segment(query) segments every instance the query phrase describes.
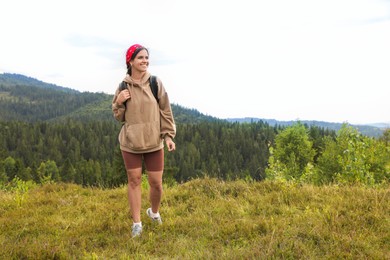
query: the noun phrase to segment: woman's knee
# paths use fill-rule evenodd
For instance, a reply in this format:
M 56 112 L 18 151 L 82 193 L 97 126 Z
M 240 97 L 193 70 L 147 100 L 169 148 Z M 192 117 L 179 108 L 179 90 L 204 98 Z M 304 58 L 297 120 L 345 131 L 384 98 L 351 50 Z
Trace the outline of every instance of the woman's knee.
M 162 172 L 158 171 L 159 172 L 149 172 L 148 177 L 148 181 L 151 188 L 158 189 L 162 189 Z
M 139 169 L 129 169 L 131 170 L 127 170 L 128 182 L 131 187 L 133 187 L 133 188 L 141 185 L 142 180 L 141 176 L 142 176 L 141 172 L 142 173 Z

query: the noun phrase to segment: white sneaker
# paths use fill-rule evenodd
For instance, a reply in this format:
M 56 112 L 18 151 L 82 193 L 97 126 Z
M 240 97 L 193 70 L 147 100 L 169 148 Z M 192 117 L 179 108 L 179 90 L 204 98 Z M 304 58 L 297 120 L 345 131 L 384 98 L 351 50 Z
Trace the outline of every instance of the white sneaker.
M 148 208 L 146 212 L 148 216 L 153 220 L 151 221 L 158 223 L 158 224 L 162 224 L 162 220 L 160 215 L 158 212 L 157 214 L 153 213 L 151 208 Z
M 133 225 L 132 228 L 132 238 L 134 238 L 140 236 L 142 232 L 142 225 L 136 224 L 137 225 Z

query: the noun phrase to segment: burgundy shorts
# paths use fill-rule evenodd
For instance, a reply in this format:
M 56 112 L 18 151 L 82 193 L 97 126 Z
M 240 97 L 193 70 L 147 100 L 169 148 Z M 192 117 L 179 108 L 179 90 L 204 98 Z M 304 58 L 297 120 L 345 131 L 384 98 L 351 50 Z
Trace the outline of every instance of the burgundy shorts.
M 160 150 L 153 152 L 141 154 L 137 154 L 131 153 L 124 151 L 120 151 L 122 152 L 122 156 L 127 170 L 131 169 L 142 168 L 142 159 L 144 159 L 144 163 L 147 171 L 163 171 L 164 169 L 164 149 L 160 149 Z

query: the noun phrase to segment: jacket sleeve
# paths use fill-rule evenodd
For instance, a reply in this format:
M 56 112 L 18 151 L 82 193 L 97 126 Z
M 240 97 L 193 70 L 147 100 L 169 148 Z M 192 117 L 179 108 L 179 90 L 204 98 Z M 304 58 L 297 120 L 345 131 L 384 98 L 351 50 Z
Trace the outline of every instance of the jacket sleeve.
M 117 104 L 116 100 L 117 100 L 118 95 L 120 91 L 119 92 L 119 88 L 118 88 L 115 93 L 112 103 L 112 108 L 113 114 L 116 120 L 120 122 L 124 122 L 125 120 L 125 112 L 126 108 L 124 104 Z
M 165 89 L 160 79 L 157 80 L 159 86 L 159 90 L 158 94 L 159 98 L 160 120 L 161 128 L 161 137 L 165 139 L 167 136 L 173 139 L 175 137 L 176 133 L 176 127 L 170 102 L 169 101 L 168 94 Z

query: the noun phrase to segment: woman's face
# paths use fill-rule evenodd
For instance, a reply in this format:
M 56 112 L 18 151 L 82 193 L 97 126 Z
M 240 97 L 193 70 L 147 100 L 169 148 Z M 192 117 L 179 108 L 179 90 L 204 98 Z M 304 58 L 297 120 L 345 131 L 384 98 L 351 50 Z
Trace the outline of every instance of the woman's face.
M 132 62 L 131 60 L 132 71 L 145 72 L 147 71 L 149 64 L 149 56 L 147 51 L 145 50 L 141 50 L 136 56 Z

